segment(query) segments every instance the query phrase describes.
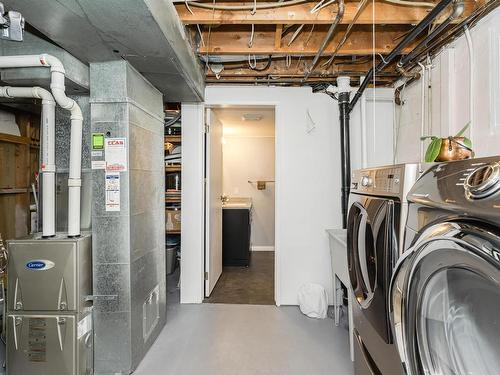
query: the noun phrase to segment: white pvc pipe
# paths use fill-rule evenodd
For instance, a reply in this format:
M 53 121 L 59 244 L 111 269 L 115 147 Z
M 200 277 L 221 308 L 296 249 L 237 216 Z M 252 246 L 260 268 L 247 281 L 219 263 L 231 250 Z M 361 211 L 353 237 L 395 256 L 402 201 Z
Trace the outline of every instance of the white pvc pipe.
M 425 134 L 425 99 L 426 73 L 426 69 L 424 65 L 422 63 L 418 62 L 418 64 L 421 68 L 421 122 L 421 126 L 420 135 L 422 138 Z M 420 143 L 420 162 L 424 162 L 424 145 L 422 140 Z
M 470 118 L 469 135 L 471 142 L 473 141 L 474 111 L 474 98 L 473 94 L 474 86 L 474 58 L 473 43 L 469 29 L 466 25 L 464 29 L 467 43 L 468 47 L 469 61 L 470 78 L 469 83 L 469 114 Z
M 55 226 L 55 106 L 56 104 L 52 95 L 49 91 L 39 87 L 13 87 L 8 86 L 4 87 L 0 87 L 0 97 L 17 98 L 36 98 L 42 100 L 42 113 L 41 117 L 42 139 L 42 151 L 41 166 L 43 193 L 42 200 L 43 204 L 42 219 L 43 223 L 42 230 L 42 236 L 47 237 L 54 236 L 56 231 Z
M 72 99 L 67 97 L 65 93 L 65 72 L 64 67 L 60 60 L 53 56 L 46 54 L 36 55 L 0 56 L 0 68 L 36 67 L 41 66 L 50 67 L 51 73 L 51 88 L 54 99 L 61 107 L 71 112 L 70 159 L 68 185 L 68 236 L 73 237 L 80 235 L 80 207 L 81 185 L 81 165 L 82 143 L 83 119 L 81 110 L 76 102 Z

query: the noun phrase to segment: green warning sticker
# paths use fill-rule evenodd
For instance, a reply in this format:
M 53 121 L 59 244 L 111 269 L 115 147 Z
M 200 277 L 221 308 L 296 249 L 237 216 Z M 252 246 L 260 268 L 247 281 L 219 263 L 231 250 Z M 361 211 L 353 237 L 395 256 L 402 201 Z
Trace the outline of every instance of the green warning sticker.
M 105 141 L 104 134 L 102 133 L 93 133 L 92 136 L 92 149 L 95 150 L 103 150 Z

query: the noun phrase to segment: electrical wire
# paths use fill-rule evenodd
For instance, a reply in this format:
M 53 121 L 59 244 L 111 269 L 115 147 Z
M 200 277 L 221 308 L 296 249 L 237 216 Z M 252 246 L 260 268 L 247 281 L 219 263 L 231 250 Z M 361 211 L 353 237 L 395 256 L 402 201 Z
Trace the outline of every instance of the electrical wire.
M 290 46 L 298 36 L 304 27 L 306 25 L 302 24 L 301 24 L 292 35 L 287 45 Z
M 321 66 L 325 67 L 327 69 L 331 66 L 338 52 L 346 42 L 354 25 L 355 25 L 359 17 L 363 11 L 366 6 L 368 2 L 367 0 L 361 0 L 356 13 L 351 22 L 348 26 L 344 35 L 342 39 L 337 46 L 334 51 L 332 55 L 328 61 Z
M 217 5 L 213 6 L 205 3 L 201 3 L 196 0 L 186 0 L 191 7 L 196 7 L 208 9 L 221 10 L 227 10 L 231 11 L 240 10 L 249 10 L 253 12 L 254 10 L 269 9 L 284 7 L 301 4 L 310 1 L 308 0 L 291 0 L 279 2 L 261 4 L 257 3 L 253 3 L 249 5 Z
M 248 48 L 252 48 L 253 47 L 255 31 L 255 26 L 253 23 L 251 26 L 251 33 L 248 43 Z
M 411 1 L 403 0 L 383 0 L 383 1 L 399 5 L 407 6 L 422 7 L 427 7 L 432 8 L 436 5 L 434 3 L 428 2 Z
M 213 26 L 209 25 L 207 41 L 206 54 L 206 64 L 205 68 L 206 70 L 210 69 L 209 64 L 209 59 L 211 35 L 211 29 L 212 27 Z M 212 23 L 215 19 L 215 12 L 216 0 L 213 0 L 212 7 Z
M 393 145 L 393 164 L 396 164 L 396 160 L 398 149 L 400 130 L 402 113 L 403 111 L 404 102 L 403 95 L 408 81 L 406 79 L 405 81 L 402 88 L 400 92 L 401 106 L 401 107 L 398 114 L 397 119 L 395 122 L 395 139 Z
M 181 117 L 181 113 L 179 112 L 176 116 L 167 122 L 166 122 L 164 126 L 167 127 L 169 127 L 176 123 Z

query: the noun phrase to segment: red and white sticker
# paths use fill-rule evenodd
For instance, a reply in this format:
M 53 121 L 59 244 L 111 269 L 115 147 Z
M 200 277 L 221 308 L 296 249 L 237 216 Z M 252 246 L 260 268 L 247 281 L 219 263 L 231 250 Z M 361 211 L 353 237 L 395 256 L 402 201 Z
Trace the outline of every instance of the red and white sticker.
M 106 172 L 122 172 L 127 171 L 127 149 L 126 138 L 105 138 L 105 152 Z

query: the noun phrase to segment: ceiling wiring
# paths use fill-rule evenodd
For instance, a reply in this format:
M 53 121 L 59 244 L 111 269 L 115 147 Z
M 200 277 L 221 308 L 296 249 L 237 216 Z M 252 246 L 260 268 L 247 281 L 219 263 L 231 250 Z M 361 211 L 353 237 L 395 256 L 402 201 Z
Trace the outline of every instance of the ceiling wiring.
M 356 13 L 351 22 L 348 26 L 346 31 L 342 39 L 337 46 L 328 61 L 321 66 L 325 67 L 327 69 L 331 66 L 338 52 L 346 42 L 356 22 L 368 3 L 368 0 L 361 0 L 358 6 L 357 12 Z
M 241 10 L 242 11 L 246 10 L 255 11 L 263 9 L 269 9 L 285 7 L 301 4 L 310 1 L 308 0 L 288 0 L 280 2 L 267 3 L 261 4 L 255 1 L 251 4 L 247 5 L 217 5 L 213 6 L 209 4 L 198 2 L 198 0 L 185 0 L 192 7 L 196 7 L 208 9 L 221 10 L 237 11 Z
M 436 5 L 434 3 L 430 2 L 408 1 L 410 0 L 383 0 L 383 1 L 399 5 L 407 6 L 422 7 L 427 7 L 432 8 Z

